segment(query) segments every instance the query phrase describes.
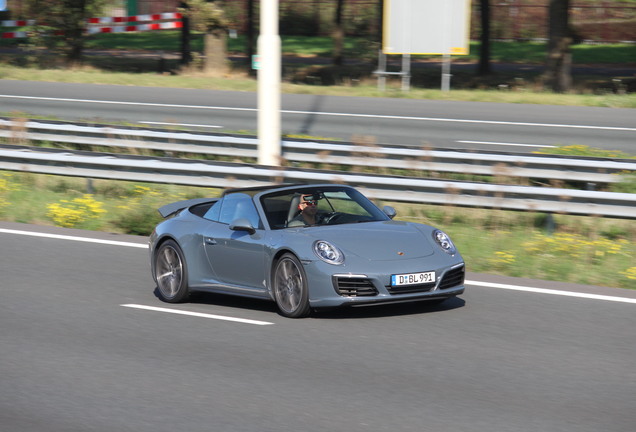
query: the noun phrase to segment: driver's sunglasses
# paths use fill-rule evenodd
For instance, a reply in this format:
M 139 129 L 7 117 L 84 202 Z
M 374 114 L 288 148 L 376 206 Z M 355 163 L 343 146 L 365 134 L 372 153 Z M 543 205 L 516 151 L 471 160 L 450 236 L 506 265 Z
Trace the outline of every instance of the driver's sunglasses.
M 315 200 L 305 200 L 304 203 L 308 205 L 313 206 L 317 205 L 317 201 Z

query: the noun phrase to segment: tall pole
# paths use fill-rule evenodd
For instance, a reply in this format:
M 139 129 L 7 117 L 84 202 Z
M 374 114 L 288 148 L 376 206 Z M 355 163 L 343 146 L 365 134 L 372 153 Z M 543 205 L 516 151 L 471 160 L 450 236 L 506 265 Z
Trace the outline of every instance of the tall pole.
M 449 34 L 449 30 L 446 30 L 443 34 L 443 49 L 442 72 L 441 89 L 444 93 L 450 91 L 451 71 L 451 63 Z M 452 18 L 451 6 L 448 2 L 443 5 L 443 23 L 444 21 L 443 29 L 449 29 Z
M 252 67 L 253 58 L 254 54 L 255 28 L 255 19 L 254 15 L 255 9 L 254 4 L 255 0 L 248 0 L 247 7 L 247 27 L 246 40 L 247 38 L 246 49 L 247 57 L 246 64 L 250 76 L 256 76 L 256 71 Z
M 280 91 L 281 79 L 281 41 L 278 31 L 278 10 L 279 4 L 278 0 L 262 0 L 260 11 L 260 33 L 257 44 L 260 67 L 258 71 L 258 159 L 259 165 L 279 166 L 281 161 L 281 119 L 280 115 L 281 97 Z
M 138 0 L 127 0 L 127 15 L 130 16 L 134 16 L 138 15 Z

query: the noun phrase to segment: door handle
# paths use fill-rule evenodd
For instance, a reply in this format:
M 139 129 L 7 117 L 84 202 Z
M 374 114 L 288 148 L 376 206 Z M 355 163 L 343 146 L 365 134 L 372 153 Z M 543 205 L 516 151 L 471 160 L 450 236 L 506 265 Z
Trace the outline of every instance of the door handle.
M 211 238 L 205 238 L 205 243 L 209 245 L 216 245 L 217 243 L 217 241 L 215 239 Z

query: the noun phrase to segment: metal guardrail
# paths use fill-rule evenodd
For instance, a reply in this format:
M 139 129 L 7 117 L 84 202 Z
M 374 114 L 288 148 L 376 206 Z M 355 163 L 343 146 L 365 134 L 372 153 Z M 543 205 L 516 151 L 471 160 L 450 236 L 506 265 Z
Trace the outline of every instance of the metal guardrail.
M 350 173 L 334 171 L 271 167 L 245 164 L 137 156 L 38 148 L 6 145 L 0 147 L 0 170 L 10 170 L 84 177 L 164 183 L 225 188 L 262 185 L 274 183 L 297 183 L 324 182 L 345 183 L 358 187 L 370 198 L 383 200 L 463 206 L 570 214 L 603 216 L 636 219 L 636 194 L 588 191 L 554 188 L 503 185 Z
M 283 140 L 282 145 L 284 159 L 290 163 L 316 163 L 377 168 L 414 170 L 432 172 L 444 172 L 501 177 L 515 177 L 605 184 L 620 181 L 619 173 L 636 170 L 636 160 L 610 160 L 603 158 L 573 158 L 560 156 L 490 153 L 476 153 L 446 150 L 433 150 L 403 146 L 376 146 L 302 140 Z M 257 159 L 257 141 L 255 137 L 146 129 L 97 125 L 93 126 L 56 122 L 32 121 L 19 122 L 7 119 L 0 119 L 0 136 L 14 142 L 45 141 L 117 148 L 141 149 L 177 153 L 183 153 L 250 158 Z

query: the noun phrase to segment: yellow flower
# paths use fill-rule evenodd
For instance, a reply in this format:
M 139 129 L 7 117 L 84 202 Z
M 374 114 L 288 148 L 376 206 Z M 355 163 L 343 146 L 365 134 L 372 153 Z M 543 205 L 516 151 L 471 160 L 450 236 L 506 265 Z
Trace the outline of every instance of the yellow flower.
M 514 263 L 516 261 L 515 256 L 511 253 L 504 251 L 495 251 L 494 257 L 490 258 L 490 261 L 493 266 L 500 266 Z
M 624 275 L 629 279 L 636 280 L 636 267 L 632 267 L 620 273 Z
M 101 202 L 94 200 L 93 196 L 86 193 L 83 197 L 73 199 L 72 201 L 62 200 L 58 203 L 52 203 L 47 206 L 48 210 L 47 215 L 54 221 L 56 225 L 64 227 L 73 227 L 88 220 L 97 218 L 100 214 L 105 212 Z

